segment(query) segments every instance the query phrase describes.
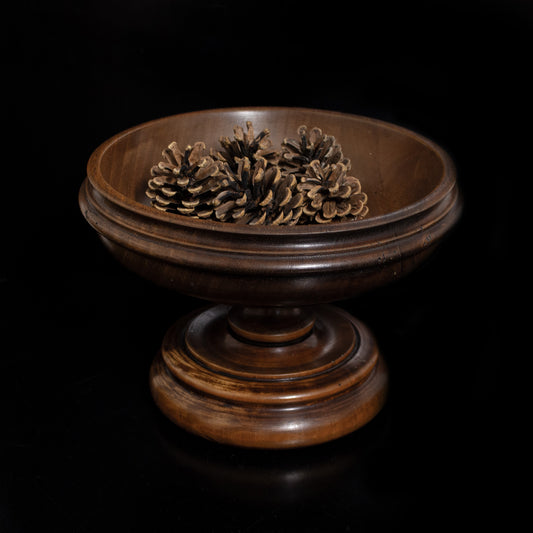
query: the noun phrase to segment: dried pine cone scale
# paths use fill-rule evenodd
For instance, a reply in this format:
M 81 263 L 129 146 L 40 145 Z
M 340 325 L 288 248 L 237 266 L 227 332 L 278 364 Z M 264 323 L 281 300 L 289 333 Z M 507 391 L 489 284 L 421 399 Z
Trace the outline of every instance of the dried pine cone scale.
M 237 166 L 237 160 L 246 157 L 253 163 L 261 156 L 271 164 L 276 164 L 278 157 L 278 152 L 272 148 L 272 143 L 269 137 L 270 131 L 266 128 L 256 135 L 251 121 L 246 122 L 247 131 L 245 133 L 241 126 L 235 126 L 233 140 L 226 136 L 220 137 L 219 142 L 223 150 L 214 153 L 215 157 L 228 164 L 235 170 Z
M 325 135 L 319 127 L 312 128 L 309 133 L 307 126 L 303 125 L 298 128 L 298 139 L 285 138 L 282 144 L 282 150 L 280 158 L 280 165 L 284 165 L 288 169 L 294 171 L 299 175 L 303 175 L 308 165 L 314 160 L 318 160 L 322 166 L 332 165 L 341 162 L 350 169 L 350 160 L 344 157 L 341 146 L 336 141 L 335 137 L 329 135 Z
M 211 149 L 208 156 L 204 142 L 189 145 L 182 151 L 174 141 L 162 152 L 163 160 L 152 167 L 146 195 L 157 209 L 194 217 L 241 224 L 289 225 L 311 223 L 328 223 L 333 221 L 361 219 L 368 214 L 367 195 L 361 191 L 360 180 L 347 174 L 351 165 L 333 136 L 325 135 L 320 128 L 299 127 L 297 139 L 284 139 L 280 153 L 274 149 L 267 128 L 255 135 L 252 123 L 248 120 L 245 131 L 241 126 L 235 126 L 233 139 L 221 137 L 219 141 L 222 148 L 219 152 Z
M 233 171 L 229 165 L 224 166 L 226 177 L 223 181 L 223 189 L 214 200 L 215 212 L 216 217 L 222 221 L 230 220 L 242 224 L 281 224 L 296 223 L 299 216 L 298 209 L 304 196 L 296 190 L 297 183 L 294 176 L 283 175 L 278 167 L 269 167 L 265 158 L 259 157 L 253 165 L 247 157 L 238 160 L 237 170 Z
M 310 163 L 304 176 L 298 186 L 298 190 L 307 196 L 308 201 L 303 209 L 303 213 L 311 219 L 319 223 L 329 223 L 336 218 L 340 219 L 348 217 L 352 219 L 362 218 L 368 213 L 367 200 L 367 195 L 361 191 L 361 185 L 357 178 L 347 175 L 348 168 L 342 163 L 337 163 L 323 168 L 317 159 Z
M 148 182 L 146 194 L 151 200 L 153 206 L 160 210 L 205 218 L 210 217 L 213 211 L 211 204 L 212 195 L 221 187 L 218 179 L 219 165 L 210 157 L 205 155 L 205 143 L 199 142 L 187 146 L 184 151 L 180 150 L 176 142 L 172 142 L 162 153 L 164 160 L 153 166 L 151 170 L 152 177 Z

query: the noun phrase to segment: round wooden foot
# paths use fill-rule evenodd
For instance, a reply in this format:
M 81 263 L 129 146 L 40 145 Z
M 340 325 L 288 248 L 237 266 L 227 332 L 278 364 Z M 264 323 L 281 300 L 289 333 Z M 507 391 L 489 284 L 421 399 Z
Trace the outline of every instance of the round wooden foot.
M 160 352 L 152 364 L 150 382 L 152 393 L 158 406 L 167 417 L 186 430 L 222 443 L 255 448 L 288 448 L 306 446 L 333 440 L 357 429 L 374 417 L 384 404 L 388 374 L 373 337 L 364 325 L 348 314 L 330 305 L 307 309 L 235 308 L 219 305 L 181 319 L 167 332 Z

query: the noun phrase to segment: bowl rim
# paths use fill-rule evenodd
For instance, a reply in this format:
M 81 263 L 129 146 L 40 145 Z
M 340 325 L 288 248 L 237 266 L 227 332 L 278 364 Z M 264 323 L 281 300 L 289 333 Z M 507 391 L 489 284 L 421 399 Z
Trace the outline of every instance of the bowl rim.
M 452 159 L 446 151 L 430 139 L 408 128 L 376 118 L 355 114 L 316 108 L 275 106 L 249 106 L 245 107 L 229 107 L 206 109 L 164 116 L 141 123 L 126 129 L 114 135 L 103 142 L 92 152 L 87 164 L 87 177 L 92 186 L 110 202 L 138 216 L 167 224 L 225 233 L 229 231 L 235 234 L 316 234 L 350 232 L 386 226 L 417 215 L 431 208 L 445 198 L 456 187 L 456 170 Z M 379 126 L 410 137 L 432 150 L 440 159 L 443 170 L 441 178 L 437 186 L 421 199 L 413 203 L 391 212 L 354 221 L 342 221 L 325 224 L 306 224 L 290 226 L 260 225 L 241 225 L 233 223 L 199 219 L 182 215 L 157 210 L 150 206 L 134 200 L 120 192 L 109 184 L 103 176 L 100 163 L 108 149 L 123 138 L 157 123 L 183 116 L 198 116 L 215 113 L 256 112 L 267 112 L 270 111 L 292 111 L 322 113 L 356 120 Z

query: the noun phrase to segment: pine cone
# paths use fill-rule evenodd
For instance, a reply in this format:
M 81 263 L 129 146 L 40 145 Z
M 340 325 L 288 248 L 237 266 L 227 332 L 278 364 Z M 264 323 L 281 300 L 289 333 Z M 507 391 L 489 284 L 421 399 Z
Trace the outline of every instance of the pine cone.
M 313 160 L 308 166 L 306 172 L 297 187 L 298 191 L 304 194 L 307 201 L 303 209 L 304 214 L 310 222 L 328 223 L 336 219 L 350 219 L 354 220 L 361 219 L 368 214 L 367 195 L 361 191 L 361 185 L 357 178 L 347 175 L 348 168 L 342 162 L 323 167 L 319 160 Z
M 279 165 L 283 168 L 301 178 L 304 174 L 311 161 L 318 160 L 322 167 L 326 167 L 340 162 L 349 170 L 351 165 L 349 159 L 344 157 L 341 147 L 333 136 L 324 134 L 320 128 L 315 127 L 309 132 L 306 125 L 303 125 L 298 128 L 298 139 L 293 139 L 285 138 L 282 143 L 282 151 L 280 156 Z
M 294 176 L 281 173 L 280 169 L 276 166 L 268 166 L 267 160 L 263 157 L 258 157 L 253 165 L 248 157 L 236 158 L 237 168 L 234 172 L 228 162 L 224 164 L 224 177 L 221 184 L 222 190 L 216 197 L 213 203 L 215 210 L 216 219 L 226 222 L 235 222 L 241 224 L 252 224 L 293 225 L 297 223 L 302 213 L 303 195 L 296 190 L 297 181 Z
M 219 164 L 209 156 L 204 156 L 206 145 L 202 142 L 197 142 L 192 146 L 188 145 L 183 153 L 179 148 L 176 142 L 172 142 L 162 153 L 164 160 L 152 167 L 151 172 L 152 177 L 148 182 L 148 188 L 145 193 L 152 201 L 152 205 L 160 210 L 192 216 L 199 218 L 209 218 L 213 213 L 212 201 L 220 188 L 219 175 Z
M 238 166 L 238 160 L 245 157 L 253 164 L 261 157 L 265 159 L 269 165 L 276 165 L 280 154 L 272 147 L 272 143 L 269 137 L 270 131 L 265 128 L 256 136 L 251 121 L 246 121 L 247 132 L 245 133 L 241 126 L 234 126 L 234 139 L 230 140 L 227 136 L 220 137 L 219 141 L 222 147 L 222 151 L 216 152 L 211 152 L 213 157 L 229 165 L 233 171 L 236 171 Z

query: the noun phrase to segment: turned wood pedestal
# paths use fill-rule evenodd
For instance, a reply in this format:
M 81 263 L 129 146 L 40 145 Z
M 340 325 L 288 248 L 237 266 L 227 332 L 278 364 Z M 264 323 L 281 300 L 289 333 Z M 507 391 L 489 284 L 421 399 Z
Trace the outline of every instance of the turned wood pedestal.
M 373 337 L 364 325 L 343 311 L 332 306 L 320 306 L 308 308 L 247 308 L 218 305 L 179 320 L 166 334 L 159 354 L 152 365 L 150 384 L 157 406 L 175 423 L 204 437 L 225 443 L 264 448 L 284 448 L 315 444 L 342 436 L 360 427 L 377 414 L 385 400 L 387 377 L 386 368 Z

